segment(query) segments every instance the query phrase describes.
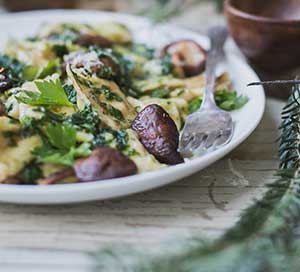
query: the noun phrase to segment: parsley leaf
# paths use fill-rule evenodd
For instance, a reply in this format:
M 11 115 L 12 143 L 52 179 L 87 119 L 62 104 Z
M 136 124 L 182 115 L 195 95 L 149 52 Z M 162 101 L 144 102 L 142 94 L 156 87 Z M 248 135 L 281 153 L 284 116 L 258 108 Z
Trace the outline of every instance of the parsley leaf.
M 67 96 L 59 79 L 35 80 L 34 82 L 39 91 L 40 92 L 24 91 L 16 98 L 22 102 L 34 106 L 44 105 L 61 106 L 72 106 L 72 103 L 69 101 Z
M 56 72 L 57 72 L 60 62 L 58 58 L 51 60 L 48 62 L 43 66 L 39 68 L 39 67 L 31 65 L 25 66 L 22 72 L 22 77 L 24 80 L 31 81 L 35 79 L 43 79 L 48 76 Z
M 56 148 L 66 150 L 70 149 L 73 145 L 74 147 L 76 143 L 76 129 L 69 125 L 68 125 L 49 124 L 45 129 L 45 133 L 48 139 L 52 145 Z
M 44 128 L 44 132 L 47 139 L 43 146 L 36 148 L 33 152 L 34 155 L 37 156 L 38 161 L 46 163 L 58 164 L 70 166 L 74 164 L 75 159 L 80 157 L 84 157 L 90 154 L 90 143 L 84 143 L 77 147 L 76 146 L 76 129 L 68 124 L 49 124 Z
M 25 66 L 22 72 L 22 79 L 24 80 L 31 81 L 37 78 L 37 76 L 39 68 L 37 66 L 29 65 L 27 66 Z
M 62 165 L 68 166 L 72 166 L 74 163 L 76 158 L 85 157 L 89 155 L 91 151 L 90 150 L 90 144 L 86 143 L 82 143 L 79 147 L 71 147 L 69 151 L 60 150 L 58 149 L 54 149 L 50 146 L 49 145 L 45 145 L 41 147 L 36 148 L 33 152 L 33 154 L 37 157 L 40 162 L 47 163 Z

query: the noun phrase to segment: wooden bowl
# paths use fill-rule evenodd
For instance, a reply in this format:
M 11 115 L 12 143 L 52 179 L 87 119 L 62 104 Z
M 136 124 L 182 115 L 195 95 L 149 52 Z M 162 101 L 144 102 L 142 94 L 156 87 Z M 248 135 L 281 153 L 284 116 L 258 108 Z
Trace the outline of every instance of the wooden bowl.
M 285 73 L 300 66 L 300 4 L 299 0 L 225 0 L 225 14 L 228 22 L 229 30 L 233 38 L 243 53 L 251 63 L 257 68 L 264 71 L 274 73 Z

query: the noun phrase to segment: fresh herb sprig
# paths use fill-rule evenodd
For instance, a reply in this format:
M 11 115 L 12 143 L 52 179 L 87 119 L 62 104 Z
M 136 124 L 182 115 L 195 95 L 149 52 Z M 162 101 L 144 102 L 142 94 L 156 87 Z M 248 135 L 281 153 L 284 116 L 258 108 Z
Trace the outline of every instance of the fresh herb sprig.
M 276 272 L 287 271 L 292 272 L 300 271 L 300 239 L 299 235 L 300 223 L 300 155 L 299 151 L 300 141 L 300 91 L 299 86 L 295 85 L 287 106 L 283 110 L 279 151 L 280 167 L 276 173 L 278 179 L 272 184 L 268 185 L 269 189 L 261 199 L 256 201 L 253 205 L 244 211 L 239 222 L 220 238 L 214 241 L 208 241 L 195 236 L 192 240 L 177 241 L 174 246 L 169 243 L 162 245 L 159 251 L 156 247 L 156 254 L 145 249 L 130 248 L 126 246 L 113 246 L 100 251 L 93 255 L 95 262 L 95 271 L 158 272 L 184 271 L 189 272 L 238 272 L 242 271 L 253 272 L 271 271 Z
M 67 124 L 48 124 L 44 129 L 44 133 L 46 137 L 46 140 L 43 146 L 36 148 L 33 152 L 37 157 L 40 162 L 57 164 L 69 166 L 73 165 L 76 158 L 80 157 L 84 157 L 90 154 L 90 144 L 86 143 L 76 146 L 76 129 L 71 126 Z
M 72 104 L 69 100 L 61 83 L 59 78 L 55 79 L 49 78 L 51 79 L 39 80 L 35 80 L 34 82 L 39 92 L 28 91 L 26 90 L 21 92 L 19 96 L 15 97 L 22 102 L 34 106 L 43 106 L 47 105 L 52 106 L 72 106 Z

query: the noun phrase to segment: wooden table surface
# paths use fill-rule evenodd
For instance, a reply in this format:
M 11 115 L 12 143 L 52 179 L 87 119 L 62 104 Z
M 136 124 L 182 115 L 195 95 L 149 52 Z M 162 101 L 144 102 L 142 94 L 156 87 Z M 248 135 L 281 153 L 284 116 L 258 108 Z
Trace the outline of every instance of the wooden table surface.
M 268 98 L 266 110 L 263 120 L 254 133 L 239 147 L 225 158 L 202 172 L 165 187 L 148 192 L 110 201 L 100 201 L 82 204 L 51 206 L 32 206 L 4 204 L 0 204 L 0 271 L 11 272 L 51 272 L 56 271 L 85 272 L 90 271 L 92 262 L 88 254 L 109 243 L 115 242 L 140 243 L 154 246 L 163 240 L 167 240 L 174 236 L 188 236 L 198 231 L 205 237 L 216 237 L 238 220 L 238 216 L 243 208 L 247 206 L 254 197 L 259 197 L 265 188 L 265 183 L 273 181 L 273 173 L 278 164 L 275 141 L 278 134 L 277 128 L 280 121 L 280 110 L 285 103 Z M 205 7 L 203 14 L 209 15 Z M 216 15 L 215 21 L 221 19 Z M 178 22 L 186 21 L 181 18 Z M 202 30 L 205 25 L 201 24 Z

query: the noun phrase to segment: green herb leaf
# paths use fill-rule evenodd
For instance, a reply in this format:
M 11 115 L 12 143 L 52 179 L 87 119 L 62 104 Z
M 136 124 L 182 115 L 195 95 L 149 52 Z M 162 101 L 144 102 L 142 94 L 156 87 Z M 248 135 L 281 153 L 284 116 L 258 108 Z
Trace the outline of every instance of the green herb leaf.
M 109 114 L 115 118 L 120 121 L 124 121 L 124 117 L 121 111 L 112 106 L 109 106 L 108 110 Z
M 56 59 L 51 60 L 44 66 L 42 68 L 39 72 L 37 76 L 37 78 L 42 79 L 57 72 L 60 65 L 60 61 L 57 57 Z
M 63 87 L 65 92 L 67 96 L 69 101 L 73 104 L 76 104 L 77 100 L 77 93 L 75 89 L 72 85 L 64 85 Z
M 39 68 L 39 67 L 31 65 L 25 66 L 22 72 L 22 78 L 27 81 L 31 81 L 35 79 L 44 79 L 44 78 L 57 72 L 60 64 L 60 62 L 58 58 L 56 59 L 50 60 L 47 64 Z
M 236 92 L 231 91 L 227 90 L 223 90 L 215 92 L 215 100 L 217 105 L 221 108 L 228 111 L 235 110 L 242 108 L 248 101 L 248 97 L 242 95 L 238 96 Z M 189 114 L 193 113 L 199 109 L 202 103 L 202 97 L 198 97 L 190 102 L 188 106 L 188 110 Z
M 160 98 L 168 98 L 170 93 L 170 91 L 165 89 L 156 89 L 151 93 L 151 97 Z
M 121 151 L 124 151 L 129 148 L 128 143 L 128 133 L 124 130 L 114 130 L 110 128 L 106 127 L 102 127 L 98 133 L 95 136 L 93 143 L 94 146 L 108 146 L 114 148 L 116 148 Z
M 249 99 L 245 96 L 242 95 L 238 96 L 236 92 L 234 92 L 227 90 L 220 90 L 222 91 L 217 91 L 215 94 L 215 99 L 218 106 L 223 109 L 226 110 L 230 111 L 231 110 L 236 110 L 241 108 L 247 103 Z
M 35 181 L 43 177 L 43 173 L 41 169 L 37 164 L 33 163 L 30 164 L 25 166 L 21 173 L 22 181 L 26 184 L 36 184 Z
M 76 129 L 69 125 L 53 124 L 49 124 L 45 129 L 45 133 L 48 139 L 52 145 L 56 148 L 64 150 L 68 150 L 73 146 L 75 146 L 76 142 Z
M 131 49 L 133 53 L 134 53 L 145 58 L 149 60 L 152 59 L 153 59 L 155 51 L 153 48 L 151 48 L 144 44 L 134 44 Z
M 63 58 L 63 56 L 68 54 L 69 52 L 69 51 L 66 45 L 62 44 L 56 44 L 52 46 L 52 50 L 53 50 L 57 57 L 62 58 Z
M 202 103 L 202 97 L 199 97 L 195 99 L 190 102 L 188 106 L 188 113 L 191 114 L 197 111 L 200 107 Z
M 29 65 L 27 66 L 25 66 L 22 72 L 22 76 L 23 80 L 30 81 L 31 81 L 37 78 L 37 76 L 39 69 L 37 66 Z
M 101 91 L 104 95 L 106 99 L 110 101 L 115 100 L 119 102 L 123 101 L 121 100 L 123 99 L 119 96 L 113 93 L 108 86 L 103 85 L 101 88 Z
M 89 132 L 95 134 L 100 124 L 100 120 L 96 112 L 94 112 L 90 106 L 86 106 L 83 111 L 76 112 L 72 115 L 67 118 L 65 122 L 66 122 L 77 128 L 81 129 L 87 132 Z
M 25 65 L 17 60 L 17 59 L 11 57 L 7 55 L 0 55 L 0 67 L 6 68 L 5 69 L 10 79 L 12 79 L 14 83 L 14 86 L 18 86 L 22 84 L 23 83 L 22 76 L 22 71 Z
M 72 104 L 69 100 L 65 92 L 59 79 L 34 80 L 34 82 L 40 92 L 24 91 L 16 98 L 22 102 L 34 106 L 44 105 L 61 106 L 72 106 Z
M 79 158 L 88 156 L 91 152 L 90 148 L 90 144 L 86 143 L 82 143 L 79 147 L 71 147 L 69 151 L 66 151 L 54 149 L 50 146 L 45 145 L 34 150 L 33 153 L 37 157 L 40 162 L 60 165 L 71 166 L 74 164 L 76 158 Z
M 36 148 L 33 152 L 34 155 L 37 156 L 39 162 L 49 163 L 63 165 L 72 166 L 76 158 L 84 157 L 90 154 L 90 143 L 84 143 L 77 147 L 76 146 L 76 129 L 68 124 L 60 124 L 48 124 L 43 130 L 47 139 L 43 146 Z
M 171 59 L 169 55 L 167 55 L 161 59 L 162 73 L 164 75 L 168 75 L 172 73 L 172 69 L 173 67 L 171 61 Z

